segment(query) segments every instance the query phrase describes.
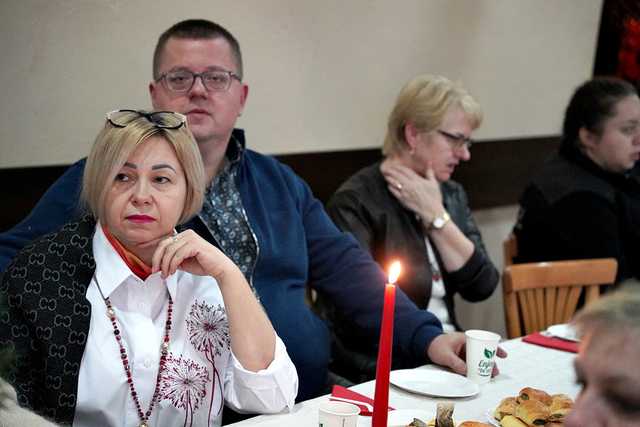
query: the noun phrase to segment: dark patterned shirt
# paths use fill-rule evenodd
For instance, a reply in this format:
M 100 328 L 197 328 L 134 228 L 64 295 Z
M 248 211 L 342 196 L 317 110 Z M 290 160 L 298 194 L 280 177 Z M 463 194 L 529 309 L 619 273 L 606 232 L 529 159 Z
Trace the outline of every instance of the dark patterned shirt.
M 236 183 L 236 179 L 239 168 L 239 160 L 242 153 L 240 144 L 233 138 L 230 142 L 238 147 L 237 154 L 225 164 L 222 170 L 215 178 L 211 186 L 207 189 L 202 210 L 199 216 L 207 226 L 221 249 L 240 269 L 245 276 L 257 298 L 259 297 L 252 283 L 252 276 L 259 250 L 256 237 L 251 228 Z

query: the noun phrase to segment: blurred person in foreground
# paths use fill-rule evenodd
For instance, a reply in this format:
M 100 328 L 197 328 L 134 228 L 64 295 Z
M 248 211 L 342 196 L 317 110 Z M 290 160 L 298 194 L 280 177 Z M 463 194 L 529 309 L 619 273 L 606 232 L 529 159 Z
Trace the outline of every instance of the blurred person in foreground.
M 613 257 L 618 261 L 617 283 L 629 278 L 640 278 L 640 183 L 636 165 L 640 157 L 640 99 L 634 86 L 623 80 L 608 77 L 589 80 L 576 89 L 566 109 L 561 143 L 558 151 L 547 160 L 524 191 L 520 201 L 520 212 L 514 231 L 517 238 L 518 252 L 517 262 L 530 262 Z
M 82 198 L 91 213 L 38 240 L 21 251 L 3 276 L 0 290 L 7 299 L 7 312 L 0 319 L 0 345 L 15 349 L 16 367 L 8 381 L 14 385 L 20 405 L 62 423 L 77 426 L 138 426 L 221 425 L 223 402 L 239 412 L 274 413 L 293 406 L 298 384 L 296 369 L 240 269 L 219 250 L 190 229 L 178 233 L 174 227 L 187 221 L 201 209 L 205 188 L 205 176 L 201 156 L 183 115 L 177 113 L 121 110 L 109 113 L 104 128 L 97 137 L 84 169 Z
M 455 317 L 454 297 L 457 293 L 466 300 L 474 302 L 488 298 L 497 286 L 499 275 L 488 255 L 470 209 L 466 193 L 461 185 L 451 179 L 456 167 L 471 158 L 472 133 L 481 125 L 482 114 L 479 104 L 462 86 L 442 76 L 420 75 L 408 82 L 401 90 L 388 120 L 388 126 L 383 148 L 384 160 L 360 170 L 339 188 L 328 203 L 328 213 L 342 230 L 351 232 L 381 266 L 386 267 L 396 258 L 402 262 L 403 272 L 397 284 L 419 308 L 434 313 L 442 323 L 445 331 L 462 330 Z M 358 380 L 371 379 L 375 371 L 375 349 L 366 341 L 350 335 L 348 323 L 329 312 L 335 323 L 338 349 L 369 353 L 369 372 Z M 353 368 L 338 369 L 348 376 Z
M 640 370 L 637 365 L 640 358 L 640 285 L 636 280 L 630 280 L 623 283 L 618 290 L 610 293 L 578 313 L 573 321 L 582 337 L 578 356 L 575 360 L 576 378 L 582 389 L 576 400 L 573 410 L 565 420 L 565 427 L 640 427 Z

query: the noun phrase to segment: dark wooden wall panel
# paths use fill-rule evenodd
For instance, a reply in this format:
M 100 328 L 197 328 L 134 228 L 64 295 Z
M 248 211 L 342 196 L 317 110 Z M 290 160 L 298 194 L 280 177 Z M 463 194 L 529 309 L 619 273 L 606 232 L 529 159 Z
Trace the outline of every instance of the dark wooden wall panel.
M 480 209 L 517 203 L 518 197 L 533 172 L 551 152 L 557 148 L 558 136 L 533 138 L 486 141 L 472 146 L 472 160 L 459 166 L 453 178 L 462 183 L 467 191 L 472 209 Z M 356 150 L 281 155 L 275 157 L 288 165 L 308 183 L 318 198 L 325 203 L 342 182 L 358 170 L 381 159 L 380 149 L 362 149 Z M 47 166 L 43 167 L 11 168 L 0 169 L 0 182 L 5 183 L 2 191 L 0 215 L 0 230 L 6 230 L 24 218 L 46 190 L 65 170 L 67 166 Z
M 468 194 L 472 209 L 478 209 L 515 204 L 535 169 L 559 146 L 559 136 L 487 141 L 472 146 L 472 160 L 460 165 L 452 177 L 464 186 Z M 292 167 L 294 171 L 304 178 L 311 187 L 318 198 L 325 203 L 342 182 L 359 169 L 381 159 L 381 153 L 379 149 L 312 153 L 277 156 L 281 161 Z
M 529 181 L 535 171 L 552 152 L 556 151 L 559 145 L 559 137 L 541 137 L 518 140 L 503 140 L 473 145 L 471 161 L 464 163 L 458 167 L 453 178 L 463 185 L 468 194 L 472 209 L 479 209 L 516 204 L 525 186 Z

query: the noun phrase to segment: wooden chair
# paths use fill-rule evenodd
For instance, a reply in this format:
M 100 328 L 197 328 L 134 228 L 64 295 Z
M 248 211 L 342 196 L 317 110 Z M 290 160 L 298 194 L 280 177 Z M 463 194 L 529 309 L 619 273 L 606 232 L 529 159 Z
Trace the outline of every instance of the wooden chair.
M 617 270 L 617 261 L 612 258 L 599 259 L 577 260 L 516 264 L 505 267 L 503 275 L 503 292 L 506 327 L 509 338 L 514 338 L 546 329 L 550 325 L 568 322 L 575 312 L 581 293 L 585 290 L 585 306 L 599 298 L 599 286 L 614 283 Z M 521 331 L 524 324 L 524 333 Z
M 514 233 L 510 233 L 506 240 L 503 243 L 503 254 L 504 258 L 503 262 L 504 262 L 503 266 L 505 267 L 514 264 L 513 260 L 517 257 L 518 253 L 517 239 Z

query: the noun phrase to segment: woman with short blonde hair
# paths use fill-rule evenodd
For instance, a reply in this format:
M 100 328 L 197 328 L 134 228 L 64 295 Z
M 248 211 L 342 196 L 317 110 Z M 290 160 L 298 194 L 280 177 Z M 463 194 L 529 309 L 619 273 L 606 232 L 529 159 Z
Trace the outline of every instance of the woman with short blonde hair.
M 192 135 L 187 126 L 181 126 L 176 129 L 170 128 L 182 122 L 175 123 L 174 120 L 187 120 L 183 115 L 177 113 L 165 114 L 161 112 L 147 113 L 152 120 L 168 120 L 164 127 L 157 127 L 154 122 L 142 117 L 140 112 L 133 111 L 114 111 L 109 113 L 107 122 L 96 138 L 93 148 L 87 160 L 84 172 L 81 198 L 96 218 L 104 218 L 104 198 L 108 188 L 107 183 L 111 182 L 122 167 L 131 153 L 148 138 L 155 135 L 161 136 L 171 145 L 184 169 L 187 187 L 187 195 L 184 209 L 178 223 L 182 224 L 199 212 L 202 205 L 206 183 L 206 178 L 200 153 Z M 124 127 L 113 125 L 112 119 L 119 123 L 127 123 Z
M 200 210 L 205 188 L 202 160 L 183 115 L 177 113 L 120 110 L 109 113 L 104 128 L 97 137 L 87 162 L 82 195 L 91 213 L 24 248 L 1 279 L 10 304 L 6 315 L 0 317 L 0 344 L 16 348 L 16 369 L 9 381 L 15 386 L 20 404 L 60 423 L 78 426 L 177 426 L 220 426 L 223 404 L 244 412 L 271 413 L 293 407 L 298 385 L 297 371 L 240 269 L 229 258 L 191 229 L 179 232 L 174 228 Z
M 447 332 L 462 329 L 455 318 L 454 295 L 458 294 L 468 301 L 479 301 L 489 297 L 497 285 L 499 276 L 488 255 L 470 211 L 465 190 L 450 178 L 459 163 L 470 160 L 471 134 L 482 122 L 481 107 L 460 83 L 455 83 L 443 76 L 420 75 L 408 82 L 400 91 L 388 120 L 388 127 L 383 147 L 384 160 L 363 169 L 343 183 L 328 203 L 328 213 L 341 229 L 351 232 L 384 269 L 396 258 L 402 262 L 403 272 L 397 284 L 419 308 L 428 310 L 438 317 Z M 356 336 L 350 336 L 352 329 L 344 319 L 334 319 L 336 330 L 337 339 L 347 353 L 354 353 L 353 360 L 362 359 L 361 354 L 367 355 L 370 363 L 355 362 L 352 366 L 332 366 L 334 371 L 357 382 L 372 379 L 375 371 L 375 350 Z
M 394 107 L 389 117 L 383 148 L 383 154 L 388 155 L 393 151 L 411 148 L 407 146 L 404 132 L 405 124 L 412 123 L 419 132 L 427 132 L 435 130 L 441 123 L 448 110 L 454 105 L 460 107 L 465 113 L 470 122 L 472 129 L 478 128 L 482 124 L 483 114 L 480 106 L 461 84 L 452 81 L 442 76 L 428 75 L 421 75 L 414 78 L 403 87 L 398 96 Z

